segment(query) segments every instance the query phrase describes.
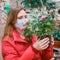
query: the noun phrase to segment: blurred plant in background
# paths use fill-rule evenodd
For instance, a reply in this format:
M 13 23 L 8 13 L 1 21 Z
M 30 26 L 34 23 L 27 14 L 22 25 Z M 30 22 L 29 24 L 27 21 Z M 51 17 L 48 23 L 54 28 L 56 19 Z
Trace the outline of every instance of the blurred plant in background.
M 52 1 L 44 0 L 23 0 L 22 3 L 23 4 L 25 8 L 32 8 L 30 9 L 37 8 L 38 6 L 41 7 L 46 6 L 47 10 L 54 9 L 56 8 L 56 2 Z
M 58 24 L 53 32 L 54 41 L 55 40 L 56 40 L 60 41 L 60 23 L 59 26 Z

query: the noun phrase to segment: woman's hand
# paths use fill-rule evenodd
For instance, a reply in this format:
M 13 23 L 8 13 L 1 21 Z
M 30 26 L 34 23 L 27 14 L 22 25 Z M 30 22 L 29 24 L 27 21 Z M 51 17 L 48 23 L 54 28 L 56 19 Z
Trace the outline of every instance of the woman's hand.
M 39 41 L 39 40 L 33 44 L 33 47 L 37 49 L 38 50 L 42 50 L 46 49 L 49 45 L 49 38 L 45 38 L 43 39 Z
M 51 45 L 54 45 L 54 39 L 55 38 L 51 37 Z

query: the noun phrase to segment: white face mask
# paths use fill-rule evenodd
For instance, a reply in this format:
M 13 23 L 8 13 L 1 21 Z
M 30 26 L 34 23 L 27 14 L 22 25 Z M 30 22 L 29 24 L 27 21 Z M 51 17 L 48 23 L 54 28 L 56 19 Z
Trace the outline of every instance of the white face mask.
M 19 28 L 23 27 L 26 23 L 28 20 L 26 19 L 17 19 L 16 27 Z

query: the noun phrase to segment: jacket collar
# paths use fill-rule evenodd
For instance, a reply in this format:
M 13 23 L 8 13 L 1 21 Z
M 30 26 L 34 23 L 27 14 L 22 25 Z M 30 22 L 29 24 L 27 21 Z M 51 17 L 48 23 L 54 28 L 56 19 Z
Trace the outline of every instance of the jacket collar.
M 27 42 L 25 37 L 21 36 L 21 34 L 20 34 L 15 30 L 14 29 L 13 34 L 14 41 L 18 42 L 22 42 L 29 43 Z

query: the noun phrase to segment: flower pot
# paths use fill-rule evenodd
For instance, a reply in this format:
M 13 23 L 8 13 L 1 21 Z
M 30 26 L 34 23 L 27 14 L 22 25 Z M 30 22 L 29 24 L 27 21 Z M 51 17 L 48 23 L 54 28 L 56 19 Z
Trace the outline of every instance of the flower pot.
M 60 41 L 55 40 L 54 43 L 54 48 L 60 48 Z

